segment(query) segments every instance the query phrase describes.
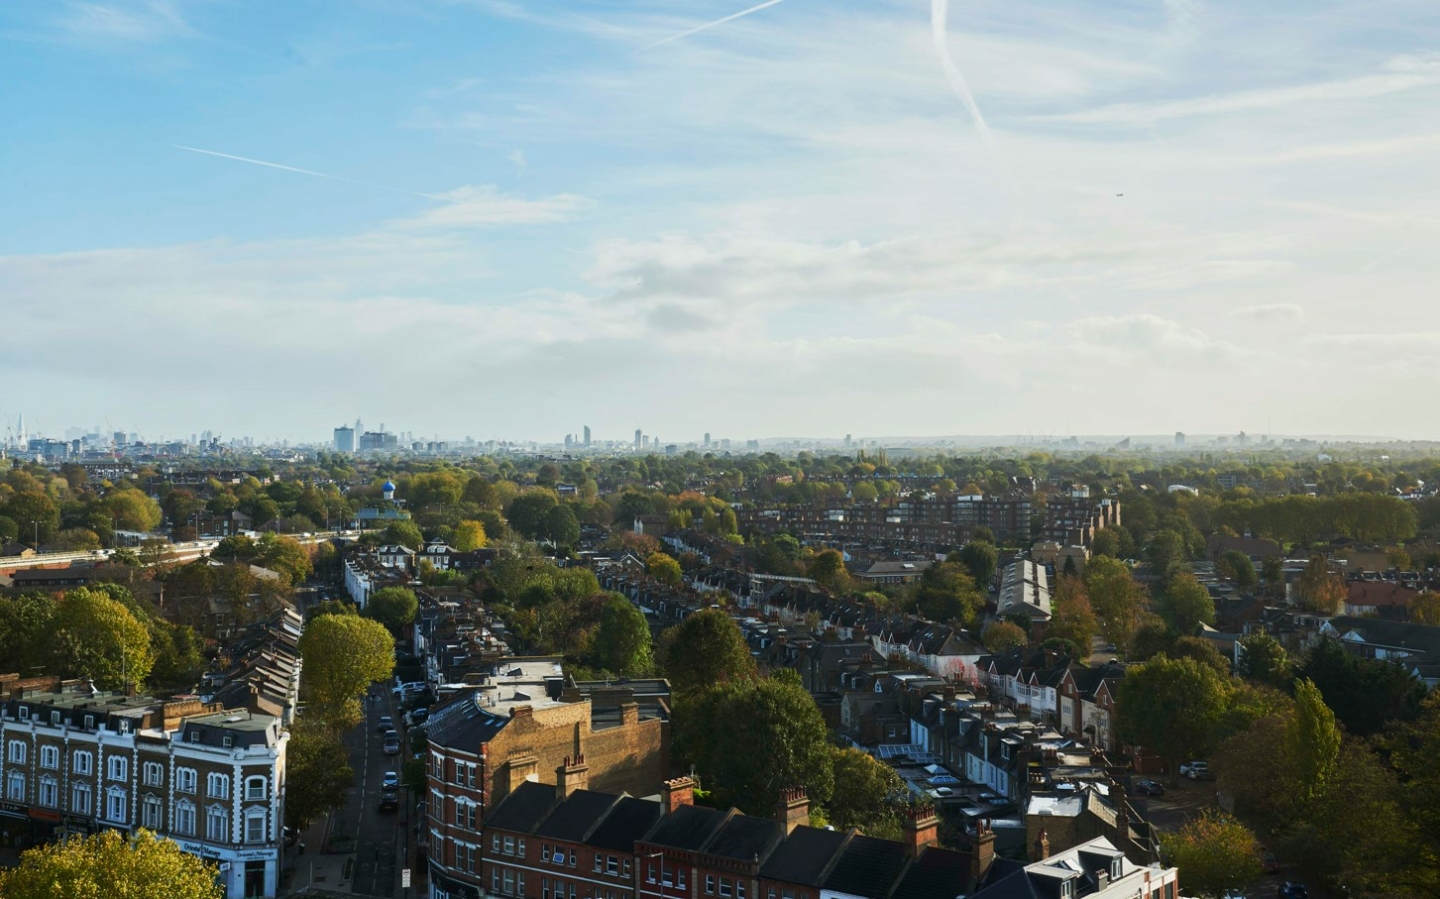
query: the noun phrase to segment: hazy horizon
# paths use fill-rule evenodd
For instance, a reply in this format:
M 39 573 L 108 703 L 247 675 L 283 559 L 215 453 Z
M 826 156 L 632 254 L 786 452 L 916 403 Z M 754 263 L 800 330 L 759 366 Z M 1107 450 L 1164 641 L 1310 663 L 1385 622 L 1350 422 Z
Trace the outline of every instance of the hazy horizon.
M 557 440 L 589 423 L 597 439 L 627 440 L 637 426 L 667 442 L 786 433 L 1151 434 L 1348 434 L 1440 439 L 1422 390 L 1440 357 L 1440 306 L 1431 297 L 1440 261 L 1425 249 L 1440 218 L 1440 176 L 1430 161 L 1440 141 L 1440 28 L 1431 5 L 1186 0 L 955 2 L 944 17 L 942 0 L 553 0 L 417 0 L 407 3 L 14 0 L 0 8 L 0 76 L 11 86 L 7 135 L 0 145 L 0 320 L 6 324 L 0 426 L 22 413 L 32 434 L 99 425 L 175 437 L 205 430 L 317 443 L 345 420 L 446 438 Z

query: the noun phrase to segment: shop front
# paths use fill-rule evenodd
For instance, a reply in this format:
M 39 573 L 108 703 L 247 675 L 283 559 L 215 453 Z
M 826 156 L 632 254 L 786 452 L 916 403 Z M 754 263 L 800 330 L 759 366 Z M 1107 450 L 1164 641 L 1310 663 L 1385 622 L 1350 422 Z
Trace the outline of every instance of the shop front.
M 225 888 L 227 899 L 267 899 L 276 895 L 278 880 L 278 851 L 273 848 L 239 849 L 225 848 L 199 842 L 182 840 L 178 843 L 184 851 L 218 863 L 220 868 L 219 879 Z

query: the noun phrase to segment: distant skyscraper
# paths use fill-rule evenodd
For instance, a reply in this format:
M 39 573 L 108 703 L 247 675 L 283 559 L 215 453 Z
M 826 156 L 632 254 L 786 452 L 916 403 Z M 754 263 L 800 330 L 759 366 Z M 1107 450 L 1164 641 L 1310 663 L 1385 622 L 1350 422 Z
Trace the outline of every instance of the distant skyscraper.
M 844 447 L 848 449 L 852 446 L 852 434 L 846 434 L 844 438 Z
M 637 448 L 641 448 L 643 444 L 643 437 L 642 430 L 637 428 L 634 435 L 634 446 Z
M 588 448 L 592 445 L 592 435 L 590 426 L 586 425 L 583 428 L 583 445 Z
M 1176 447 L 1184 447 L 1186 444 L 1186 436 L 1184 432 L 1177 432 L 1175 433 L 1174 442 Z
M 708 448 L 711 444 L 711 436 L 710 432 L 706 432 L 703 437 L 703 445 Z
M 567 433 L 564 438 L 564 446 L 567 452 L 572 448 L 573 442 L 573 435 Z
M 356 449 L 356 432 L 353 428 L 342 426 L 334 429 L 333 436 L 333 446 L 336 452 L 354 453 Z

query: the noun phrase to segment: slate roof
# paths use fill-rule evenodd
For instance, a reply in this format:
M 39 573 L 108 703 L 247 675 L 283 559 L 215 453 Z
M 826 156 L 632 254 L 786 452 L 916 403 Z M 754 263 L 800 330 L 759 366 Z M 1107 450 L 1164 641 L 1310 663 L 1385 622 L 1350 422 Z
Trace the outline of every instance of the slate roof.
M 729 819 L 704 848 L 708 854 L 745 861 L 758 861 L 766 858 L 783 839 L 784 831 L 779 823 L 768 818 L 737 815 Z
M 556 808 L 534 831 L 535 835 L 570 842 L 584 842 L 620 797 L 613 794 L 600 793 L 587 790 L 577 790 Z
M 430 741 L 441 746 L 457 748 L 469 752 L 478 752 L 479 746 L 495 737 L 510 721 L 511 717 L 494 715 L 480 708 L 476 703 L 477 691 L 460 693 L 433 712 L 428 721 L 427 734 Z
M 731 813 L 695 806 L 682 806 L 663 819 L 645 839 L 647 843 L 672 848 L 699 851 L 722 826 Z
M 930 847 L 923 852 L 917 861 L 908 868 L 896 888 L 893 896 L 907 899 L 954 899 L 967 885 L 970 874 L 970 854 L 934 847 Z
M 847 832 L 800 826 L 795 829 L 766 860 L 760 871 L 761 877 L 818 888 L 850 836 Z
M 659 802 L 624 796 L 611 808 L 610 812 L 586 840 L 587 845 L 629 853 L 633 852 L 635 842 L 643 837 L 661 816 L 663 809 Z
M 485 827 L 532 834 L 558 802 L 555 786 L 526 781 L 511 792 L 486 815 Z
M 886 897 L 907 861 L 903 843 L 857 835 L 848 844 L 823 885 L 823 889 L 866 897 Z

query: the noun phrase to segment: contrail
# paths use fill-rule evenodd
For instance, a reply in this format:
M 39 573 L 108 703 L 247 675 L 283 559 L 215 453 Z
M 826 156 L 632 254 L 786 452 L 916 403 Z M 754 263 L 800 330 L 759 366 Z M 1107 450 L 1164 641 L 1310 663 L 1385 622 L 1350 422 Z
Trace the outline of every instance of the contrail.
M 932 33 L 935 49 L 947 79 L 956 94 L 970 113 L 980 137 L 988 150 L 999 159 L 991 133 L 961 71 L 952 58 L 948 47 L 947 32 L 948 0 L 932 0 Z
M 634 52 L 644 52 L 654 48 L 698 33 L 778 4 L 784 0 L 765 0 L 767 1 L 730 15 L 701 25 L 677 34 L 671 35 L 641 48 Z
M 425 198 L 442 202 L 455 203 L 460 201 L 447 197 L 419 192 L 406 189 L 357 180 L 336 175 L 210 150 L 180 145 L 170 145 L 174 148 L 194 153 L 213 156 L 235 161 L 352 184 Z

